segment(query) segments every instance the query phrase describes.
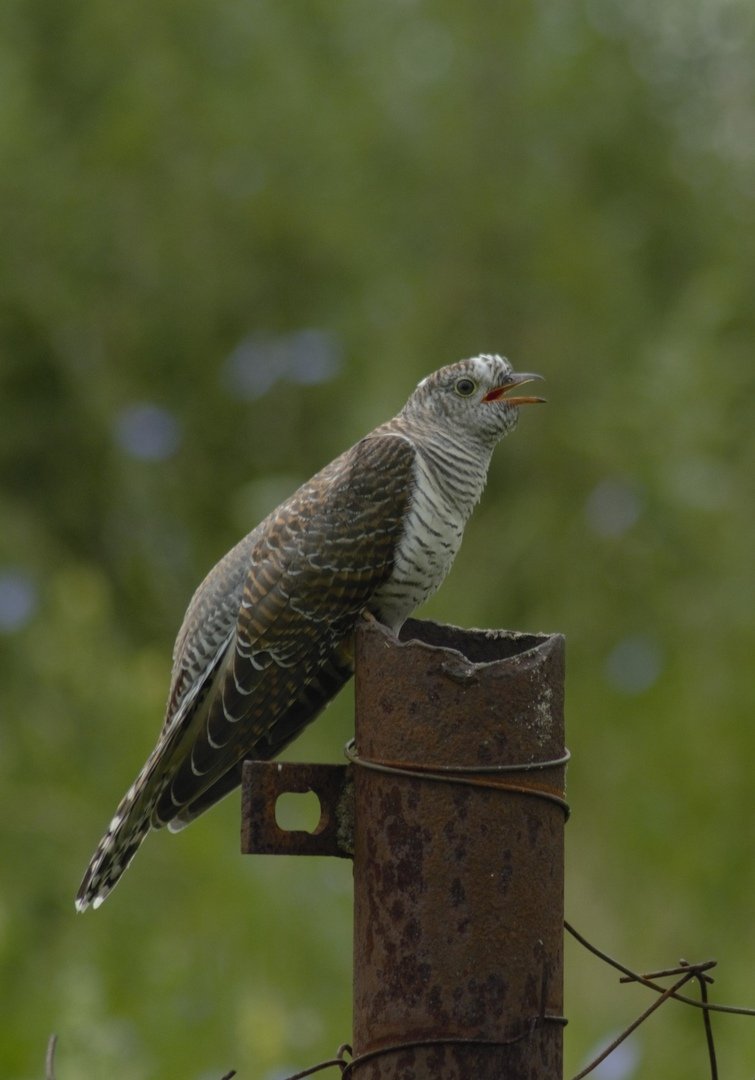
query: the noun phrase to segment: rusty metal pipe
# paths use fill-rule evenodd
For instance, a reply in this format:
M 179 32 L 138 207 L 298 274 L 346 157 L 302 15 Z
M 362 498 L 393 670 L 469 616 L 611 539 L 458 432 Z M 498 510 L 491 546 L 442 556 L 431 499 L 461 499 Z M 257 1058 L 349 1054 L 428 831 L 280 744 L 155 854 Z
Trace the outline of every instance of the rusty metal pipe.
M 356 747 L 354 760 L 354 1059 L 350 1074 L 360 1080 L 562 1080 L 564 753 L 563 711 L 564 641 L 560 635 L 528 635 L 499 631 L 469 631 L 409 619 L 398 641 L 378 623 L 365 624 L 358 632 L 356 650 Z

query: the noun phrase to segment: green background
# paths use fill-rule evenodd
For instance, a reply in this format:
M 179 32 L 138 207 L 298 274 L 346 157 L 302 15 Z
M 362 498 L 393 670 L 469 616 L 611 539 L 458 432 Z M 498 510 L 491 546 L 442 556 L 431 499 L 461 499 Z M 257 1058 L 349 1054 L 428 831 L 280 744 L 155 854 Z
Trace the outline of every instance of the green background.
M 755 13 L 747 0 L 521 3 L 139 0 L 132 4 L 4 0 L 0 15 L 0 767 L 2 818 L 0 1075 L 15 1080 L 42 1076 L 47 1036 L 58 1032 L 57 1078 L 216 1080 L 232 1066 L 245 1078 L 272 1080 L 330 1055 L 350 1034 L 350 866 L 334 860 L 240 858 L 236 795 L 180 836 L 151 836 L 116 892 L 97 914 L 74 915 L 73 895 L 91 850 L 160 729 L 174 635 L 191 592 L 212 563 L 298 482 L 399 408 L 420 376 L 462 356 L 494 350 L 547 377 L 548 407 L 524 412 L 517 432 L 498 449 L 486 493 L 449 581 L 423 613 L 455 623 L 565 632 L 568 652 L 569 795 L 567 916 L 598 943 L 640 969 L 718 957 L 716 1000 L 755 1005 L 755 798 L 753 794 L 753 354 L 755 258 Z M 650 999 L 567 944 L 567 1075 Z M 707 1076 L 700 1016 L 672 1004 L 641 1029 L 611 1076 Z M 338 760 L 353 723 L 348 690 L 288 755 L 301 760 Z M 715 1019 L 722 1076 L 749 1079 L 755 1069 L 755 1020 Z

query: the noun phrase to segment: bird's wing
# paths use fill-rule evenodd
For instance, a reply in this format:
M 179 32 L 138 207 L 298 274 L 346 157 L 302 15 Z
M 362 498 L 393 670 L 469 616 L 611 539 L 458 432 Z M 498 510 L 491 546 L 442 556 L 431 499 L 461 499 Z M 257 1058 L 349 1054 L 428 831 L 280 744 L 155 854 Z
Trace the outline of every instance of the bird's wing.
M 414 448 L 403 436 L 386 434 L 367 437 L 311 480 L 254 531 L 233 635 L 192 709 L 179 707 L 163 738 L 172 745 L 166 772 L 169 777 L 151 821 L 155 827 L 172 820 L 252 752 L 266 758 L 268 741 L 277 748 L 288 741 L 318 712 L 348 674 L 347 642 L 360 612 L 366 608 L 376 589 L 391 575 L 396 547 L 401 536 L 414 478 Z M 184 668 L 181 657 L 196 653 L 195 634 L 208 632 L 198 629 L 185 635 L 177 658 L 179 679 Z M 333 665 L 344 674 L 340 681 L 331 678 L 327 669 Z M 177 741 L 173 727 L 179 720 L 184 730 Z
M 172 675 L 162 734 L 170 728 L 178 712 L 188 699 L 195 699 L 217 666 L 217 662 L 226 649 L 234 632 L 251 553 L 263 526 L 259 526 L 234 546 L 212 569 L 197 588 L 188 606 L 174 646 Z
M 196 592 L 178 637 L 166 721 L 155 749 L 119 805 L 90 862 L 77 895 L 77 909 L 101 903 L 121 876 L 150 827 L 185 823 L 232 788 L 239 779 L 239 762 L 252 752 L 263 758 L 277 751 L 314 717 L 350 674 L 349 640 L 357 619 L 377 587 L 389 577 L 413 483 L 414 449 L 406 439 L 377 431 L 343 455 L 302 488 L 223 559 Z

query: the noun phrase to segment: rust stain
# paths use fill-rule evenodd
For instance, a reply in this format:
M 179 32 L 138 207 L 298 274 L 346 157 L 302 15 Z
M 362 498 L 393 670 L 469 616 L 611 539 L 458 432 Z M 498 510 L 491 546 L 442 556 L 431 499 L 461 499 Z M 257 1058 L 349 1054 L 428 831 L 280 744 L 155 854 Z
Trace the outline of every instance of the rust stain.
M 350 823 L 348 801 L 343 797 L 349 792 L 351 767 L 338 765 L 245 761 L 242 770 L 242 825 L 241 848 L 243 854 L 294 854 L 350 856 L 352 852 L 347 837 Z M 304 793 L 312 791 L 320 800 L 321 816 L 314 832 L 281 829 L 276 821 L 275 806 L 280 795 L 288 793 Z

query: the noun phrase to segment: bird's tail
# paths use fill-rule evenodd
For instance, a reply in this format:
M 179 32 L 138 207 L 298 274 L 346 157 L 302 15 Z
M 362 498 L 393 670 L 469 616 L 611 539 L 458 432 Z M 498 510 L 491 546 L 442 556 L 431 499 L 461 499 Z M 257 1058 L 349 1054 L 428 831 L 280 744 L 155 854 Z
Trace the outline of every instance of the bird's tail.
M 129 790 L 121 801 L 105 833 L 99 843 L 90 861 L 76 896 L 75 905 L 78 911 L 85 911 L 90 905 L 95 909 L 99 907 L 114 887 L 133 858 L 140 845 L 152 826 L 152 814 L 164 786 L 155 780 L 160 765 L 157 756 L 154 751 Z

